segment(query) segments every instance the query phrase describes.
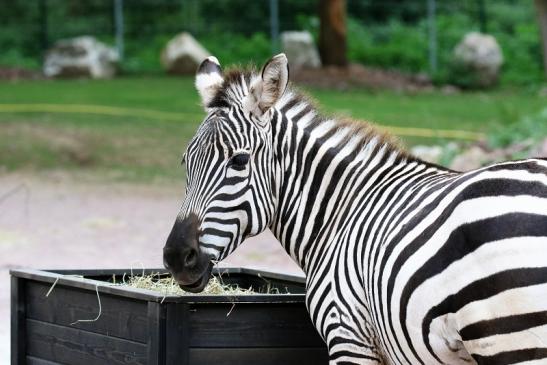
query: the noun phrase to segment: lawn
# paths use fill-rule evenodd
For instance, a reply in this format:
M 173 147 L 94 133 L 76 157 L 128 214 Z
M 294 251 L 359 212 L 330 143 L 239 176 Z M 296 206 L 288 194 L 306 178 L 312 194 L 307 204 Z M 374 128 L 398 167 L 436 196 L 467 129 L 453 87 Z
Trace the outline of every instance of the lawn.
M 0 83 L 0 166 L 8 170 L 31 170 L 65 169 L 118 180 L 167 180 L 180 179 L 183 174 L 179 161 L 185 145 L 194 132 L 203 115 L 191 78 L 154 77 L 150 78 L 122 78 L 110 81 L 27 81 L 16 83 Z M 440 142 L 438 136 L 423 138 L 437 130 L 450 130 L 487 133 L 516 121 L 520 116 L 537 112 L 547 100 L 533 91 L 519 89 L 482 93 L 466 93 L 447 95 L 436 93 L 423 93 L 412 95 L 389 92 L 308 90 L 326 112 L 339 114 L 372 121 L 393 129 L 407 144 Z

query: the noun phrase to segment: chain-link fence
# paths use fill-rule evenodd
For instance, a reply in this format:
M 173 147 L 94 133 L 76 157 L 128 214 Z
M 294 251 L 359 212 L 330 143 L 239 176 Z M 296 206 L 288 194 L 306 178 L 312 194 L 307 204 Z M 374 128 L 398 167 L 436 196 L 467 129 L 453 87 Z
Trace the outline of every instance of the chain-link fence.
M 167 41 L 180 31 L 189 31 L 208 49 L 225 63 L 261 60 L 279 49 L 279 33 L 288 30 L 307 29 L 317 36 L 319 0 L 111 0 L 0 0 L 0 63 L 39 69 L 44 50 L 57 40 L 82 35 L 92 35 L 117 47 L 123 54 L 123 69 L 128 73 L 160 72 L 159 54 Z M 350 61 L 411 72 L 425 72 L 442 77 L 450 60 L 453 48 L 466 32 L 478 30 L 493 34 L 501 44 L 506 61 L 505 73 L 510 81 L 525 82 L 542 79 L 542 64 L 540 42 L 532 1 L 524 0 L 347 0 L 348 56 Z

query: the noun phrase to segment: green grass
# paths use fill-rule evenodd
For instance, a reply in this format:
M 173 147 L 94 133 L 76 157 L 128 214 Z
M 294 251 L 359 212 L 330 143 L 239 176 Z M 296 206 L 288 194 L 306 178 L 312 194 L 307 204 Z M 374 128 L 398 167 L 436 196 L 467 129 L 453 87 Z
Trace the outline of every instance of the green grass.
M 184 173 L 179 163 L 185 145 L 193 134 L 203 115 L 191 78 L 150 77 L 146 78 L 124 78 L 108 81 L 27 81 L 16 83 L 0 83 L 0 105 L 28 104 L 93 105 L 121 108 L 122 116 L 88 113 L 0 112 L 0 166 L 9 171 L 18 170 L 35 171 L 61 169 L 118 180 L 133 180 L 140 181 L 181 179 Z M 368 120 L 387 126 L 466 130 L 487 132 L 506 127 L 524 115 L 537 112 L 547 102 L 534 91 L 515 89 L 484 93 L 469 93 L 450 95 L 435 93 L 424 93 L 412 95 L 387 92 L 374 93 L 364 90 L 343 91 L 307 90 L 326 111 Z M 401 136 L 406 143 L 434 143 L 440 141 L 409 136 Z M 162 112 L 150 116 L 141 110 Z

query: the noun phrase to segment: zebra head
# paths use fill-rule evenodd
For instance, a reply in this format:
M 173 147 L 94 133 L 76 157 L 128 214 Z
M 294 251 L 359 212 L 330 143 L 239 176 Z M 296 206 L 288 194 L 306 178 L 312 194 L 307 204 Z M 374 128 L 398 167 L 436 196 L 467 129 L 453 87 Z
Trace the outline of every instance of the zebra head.
M 216 58 L 210 56 L 198 68 L 195 83 L 207 115 L 189 144 L 183 159 L 187 169 L 186 196 L 164 248 L 164 264 L 184 290 L 195 292 L 201 292 L 209 280 L 214 261 L 220 261 L 234 251 L 242 241 L 265 230 L 272 221 L 276 205 L 275 176 L 272 126 L 271 122 L 276 113 L 274 106 L 286 89 L 288 81 L 288 63 L 284 53 L 269 60 L 258 74 L 251 72 L 229 72 L 224 76 Z

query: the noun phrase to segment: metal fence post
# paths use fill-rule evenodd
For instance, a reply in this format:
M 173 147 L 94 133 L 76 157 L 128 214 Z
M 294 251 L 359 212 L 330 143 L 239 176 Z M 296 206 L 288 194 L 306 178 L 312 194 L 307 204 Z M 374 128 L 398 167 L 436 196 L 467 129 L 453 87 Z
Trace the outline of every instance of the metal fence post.
M 428 29 L 429 47 L 429 60 L 430 72 L 432 75 L 436 73 L 438 68 L 437 59 L 437 40 L 436 17 L 436 0 L 427 0 Z
M 39 35 L 40 39 L 40 45 L 43 51 L 47 50 L 49 45 L 48 24 L 48 17 L 47 0 L 40 0 L 38 4 L 39 6 L 39 15 L 40 31 Z
M 123 0 L 114 0 L 114 8 L 115 30 L 115 39 L 117 51 L 120 59 L 123 59 L 124 53 L 124 31 L 123 8 Z
M 279 5 L 278 0 L 269 0 L 270 16 L 270 26 L 271 42 L 272 54 L 277 54 L 279 47 Z
M 478 0 L 478 14 L 480 26 L 480 30 L 483 34 L 488 32 L 487 21 L 486 6 L 484 0 Z

